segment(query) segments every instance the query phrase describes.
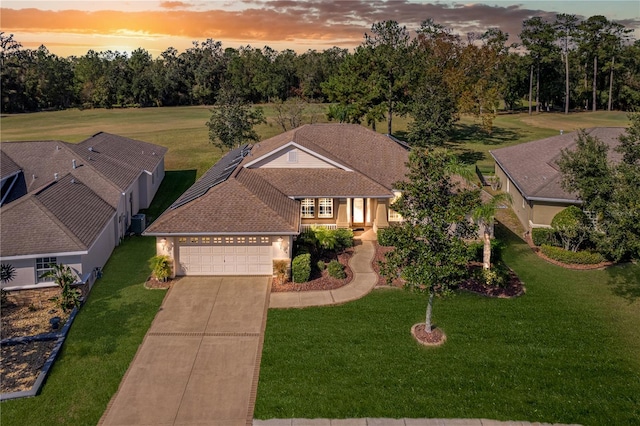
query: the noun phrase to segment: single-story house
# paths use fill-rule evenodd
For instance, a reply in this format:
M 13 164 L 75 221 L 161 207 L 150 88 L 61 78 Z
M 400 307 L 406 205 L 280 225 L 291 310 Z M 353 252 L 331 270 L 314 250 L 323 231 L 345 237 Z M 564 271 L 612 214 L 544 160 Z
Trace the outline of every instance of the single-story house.
M 398 194 L 393 184 L 404 179 L 409 152 L 407 146 L 401 142 L 358 125 L 332 123 L 305 125 L 252 145 L 248 145 L 232 150 L 210 169 L 146 230 L 144 235 L 156 236 L 158 254 L 168 254 L 173 260 L 175 275 L 272 275 L 274 259 L 291 259 L 293 239 L 307 228 L 316 225 L 330 228 L 373 229 L 383 228 L 402 219 L 388 207 Z
M 571 132 L 535 141 L 490 151 L 495 161 L 495 173 L 499 180 L 502 191 L 509 193 L 513 199 L 512 208 L 523 225 L 527 230 L 538 227 L 549 227 L 554 216 L 563 209 L 571 205 L 580 206 L 582 203 L 576 194 L 565 191 L 562 187 L 562 175 L 557 164 L 563 149 L 571 150 L 575 149 L 578 132 Z M 620 127 L 587 128 L 587 134 L 600 140 L 609 147 L 608 154 L 610 161 L 619 162 L 622 156 L 614 150 L 619 144 L 619 138 L 627 129 Z
M 149 206 L 164 176 L 164 158 L 167 148 L 115 135 L 100 132 L 78 144 L 56 141 L 4 142 L 0 145 L 1 171 L 0 228 L 0 262 L 15 267 L 14 280 L 3 284 L 3 289 L 14 290 L 49 287 L 55 284 L 40 277 L 53 264 L 64 264 L 71 267 L 83 283 L 92 284 L 99 270 L 105 265 L 113 250 L 129 230 L 133 218 L 140 210 Z

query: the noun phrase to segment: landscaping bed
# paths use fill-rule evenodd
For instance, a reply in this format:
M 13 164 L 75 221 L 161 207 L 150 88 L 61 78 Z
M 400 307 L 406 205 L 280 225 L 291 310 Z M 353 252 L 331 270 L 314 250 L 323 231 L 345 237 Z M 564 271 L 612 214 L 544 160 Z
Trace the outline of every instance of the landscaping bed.
M 0 374 L 2 378 L 0 389 L 1 393 L 9 393 L 28 390 L 33 386 L 44 364 L 47 360 L 56 344 L 56 340 L 46 340 L 44 341 L 31 341 L 10 345 L 3 344 L 1 348 L 1 359 Z M 63 327 L 69 316 L 69 313 L 64 313 L 55 303 L 44 296 L 42 300 L 29 303 L 24 302 L 12 303 L 2 307 L 1 324 L 1 336 L 2 340 L 21 337 L 34 336 L 47 333 L 54 332 L 49 321 L 53 317 L 60 317 L 59 329 Z
M 350 282 L 353 278 L 353 273 L 348 264 L 354 252 L 354 248 L 350 248 L 337 255 L 337 259 L 344 267 L 344 271 L 346 275 L 346 279 L 338 279 L 330 276 L 327 269 L 320 271 L 316 268 L 312 268 L 310 280 L 304 283 L 296 283 L 289 281 L 282 282 L 275 276 L 272 281 L 271 292 L 278 292 L 306 291 L 321 290 L 332 290 L 342 287 Z M 323 259 L 327 262 L 333 259 Z

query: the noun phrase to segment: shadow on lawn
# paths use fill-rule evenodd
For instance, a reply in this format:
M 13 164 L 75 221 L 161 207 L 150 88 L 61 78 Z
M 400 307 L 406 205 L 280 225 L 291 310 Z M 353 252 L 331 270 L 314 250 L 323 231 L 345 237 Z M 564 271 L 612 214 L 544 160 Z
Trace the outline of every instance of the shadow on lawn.
M 165 176 L 158 190 L 151 206 L 147 209 L 144 209 L 139 212 L 147 215 L 147 226 L 150 224 L 172 204 L 183 193 L 196 181 L 197 170 L 184 170 L 166 171 Z
M 494 127 L 492 133 L 489 134 L 482 130 L 480 124 L 466 124 L 458 123 L 454 128 L 450 136 L 450 139 L 455 141 L 452 145 L 471 143 L 479 143 L 485 145 L 498 145 L 513 141 L 521 137 L 521 134 L 517 131 L 513 129 L 509 129 L 498 127 Z
M 640 265 L 624 264 L 609 267 L 605 270 L 608 276 L 607 284 L 611 287 L 613 294 L 614 294 L 626 300 L 630 303 L 633 303 L 640 298 Z

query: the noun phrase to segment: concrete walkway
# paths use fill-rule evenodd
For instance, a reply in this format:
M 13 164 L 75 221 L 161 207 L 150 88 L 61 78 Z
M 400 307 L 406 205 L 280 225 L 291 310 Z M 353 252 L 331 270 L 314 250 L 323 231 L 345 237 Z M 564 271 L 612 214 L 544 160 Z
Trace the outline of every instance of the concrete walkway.
M 175 283 L 167 295 L 125 376 L 99 423 L 103 425 L 208 425 L 243 426 L 252 423 L 267 308 L 270 277 L 186 277 Z
M 359 299 L 371 292 L 377 283 L 377 276 L 371 266 L 375 250 L 373 242 L 375 235 L 372 231 L 368 231 L 356 239 L 361 242 L 354 247 L 354 253 L 349 262 L 351 268 L 353 272 L 353 279 L 349 284 L 334 290 L 327 290 L 292 292 L 278 292 L 270 294 L 270 308 L 299 308 L 342 304 L 348 302 Z

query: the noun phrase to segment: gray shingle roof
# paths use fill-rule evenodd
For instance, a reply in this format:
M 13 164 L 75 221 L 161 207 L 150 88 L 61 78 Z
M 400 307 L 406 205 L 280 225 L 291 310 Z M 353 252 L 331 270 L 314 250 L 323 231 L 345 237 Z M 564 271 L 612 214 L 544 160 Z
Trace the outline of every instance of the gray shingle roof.
M 252 158 L 248 157 L 243 161 L 244 165 L 290 142 L 294 142 L 347 167 L 359 172 L 388 189 L 392 189 L 394 183 L 404 179 L 406 172 L 406 164 L 409 154 L 406 148 L 384 135 L 372 131 L 362 126 L 353 124 L 344 124 L 325 123 L 305 125 L 261 142 L 252 149 Z
M 19 172 L 21 169 L 4 151 L 0 151 L 0 176 L 3 180 L 6 177 L 13 175 Z
M 556 161 L 560 158 L 560 154 L 563 149 L 573 150 L 576 146 L 577 132 L 572 132 L 535 141 L 490 151 L 496 162 L 510 178 L 527 199 L 546 199 L 568 201 L 573 202 L 577 201 L 577 196 L 566 191 L 561 186 L 562 176 L 558 168 Z M 618 137 L 627 130 L 621 127 L 617 128 L 608 127 L 586 129 L 587 134 L 597 138 L 609 146 L 608 156 L 611 162 L 619 162 L 622 156 L 613 149 L 619 145 Z
M 35 254 L 85 251 L 91 246 L 115 212 L 114 208 L 107 203 L 89 188 L 70 174 L 68 174 L 36 193 L 3 207 L 0 224 L 2 240 L 0 251 L 1 257 Z
M 2 167 L 12 167 L 7 158 L 23 171 L 25 179 L 26 195 L 2 206 L 0 223 L 2 235 L 0 253 L 3 257 L 36 254 L 84 251 L 90 248 L 113 216 L 120 201 L 122 192 L 130 186 L 144 170 L 152 171 L 162 160 L 167 148 L 118 136 L 101 133 L 77 145 L 56 141 L 4 142 L 0 145 L 3 161 Z M 90 142 L 95 149 L 91 152 L 84 144 Z
M 163 158 L 168 148 L 141 141 L 131 139 L 116 135 L 101 132 L 78 144 L 69 144 L 70 148 L 82 159 L 123 190 L 127 189 L 137 178 L 142 170 L 153 171 Z

